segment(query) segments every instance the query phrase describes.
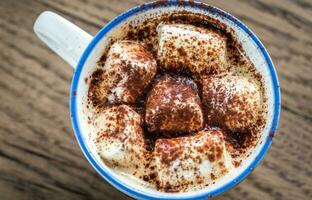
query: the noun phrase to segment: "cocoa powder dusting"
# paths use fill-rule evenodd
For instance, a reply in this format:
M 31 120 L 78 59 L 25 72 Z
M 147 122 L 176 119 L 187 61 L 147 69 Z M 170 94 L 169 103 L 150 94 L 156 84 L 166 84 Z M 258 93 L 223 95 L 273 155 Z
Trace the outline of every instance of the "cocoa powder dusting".
M 135 96 L 127 105 L 134 109 L 141 117 L 142 121 L 140 131 L 143 131 L 145 148 L 150 155 L 157 154 L 163 163 L 170 167 L 171 162 L 181 156 L 183 147 L 177 142 L 177 138 L 195 136 L 198 131 L 216 129 L 222 131 L 226 147 L 233 159 L 233 166 L 238 167 L 241 163 L 240 156 L 246 154 L 248 150 L 256 145 L 259 135 L 265 124 L 265 106 L 261 111 L 255 123 L 243 129 L 232 130 L 225 125 L 226 116 L 237 116 L 228 121 L 228 124 L 233 124 L 237 118 L 246 117 L 253 120 L 252 112 L 240 113 L 243 117 L 229 111 L 225 116 L 222 111 L 211 112 L 213 104 L 205 103 L 205 99 L 210 99 L 217 95 L 220 100 L 226 99 L 226 94 L 222 92 L 222 84 L 216 88 L 217 93 L 207 92 L 203 86 L 211 84 L 210 77 L 214 75 L 216 71 L 204 72 L 209 78 L 203 79 L 201 74 L 194 73 L 186 66 L 190 65 L 186 59 L 174 64 L 180 67 L 173 69 L 166 69 L 157 57 L 158 35 L 156 28 L 159 24 L 188 24 L 214 32 L 226 40 L 227 61 L 229 64 L 227 70 L 243 66 L 245 71 L 259 84 L 260 92 L 263 98 L 262 104 L 266 105 L 266 101 L 262 77 L 246 55 L 241 44 L 237 40 L 233 30 L 219 21 L 210 17 L 185 11 L 181 11 L 171 14 L 167 14 L 147 20 L 138 25 L 130 23 L 122 29 L 127 32 L 124 37 L 119 39 L 135 41 L 144 47 L 149 53 L 148 55 L 140 50 L 135 59 L 141 62 L 149 62 L 155 58 L 157 65 L 155 76 L 146 77 L 150 80 L 142 80 L 141 72 L 134 70 L 124 62 L 122 67 L 130 77 L 125 84 L 127 91 Z M 98 63 L 98 68 L 84 81 L 89 83 L 88 102 L 98 113 L 109 106 L 114 108 L 121 103 L 110 103 L 100 95 L 101 83 L 108 80 L 116 74 L 105 75 L 104 66 L 110 46 L 107 47 Z M 140 176 L 141 180 L 154 184 L 157 190 L 168 192 L 180 192 L 186 190 L 188 186 L 182 184 L 178 187 L 168 184 L 164 184 L 159 181 L 159 175 L 154 165 L 148 163 L 149 172 L 144 175 Z M 194 107 L 188 107 L 172 111 L 175 106 L 172 96 L 182 98 L 181 102 L 186 99 L 191 99 L 199 107 L 201 115 L 194 115 Z M 213 162 L 221 158 L 223 150 L 220 146 L 212 147 L 207 144 L 203 149 L 195 149 L 199 152 L 207 152 L 208 161 Z M 231 100 L 231 104 L 244 108 L 244 105 L 239 97 Z M 161 99 L 166 93 L 157 96 L 160 91 L 168 91 L 172 91 L 170 98 L 165 101 Z M 116 119 L 119 123 L 115 131 L 122 132 L 119 128 L 126 127 L 125 121 Z M 177 51 L 180 57 L 186 56 L 186 51 L 181 46 Z M 126 114 L 122 107 L 118 111 L 121 117 Z M 162 87 L 157 84 L 164 80 L 168 81 Z M 212 172 L 209 177 L 213 180 L 218 178 Z M 113 58 L 118 59 L 122 55 L 114 54 Z M 202 158 L 196 157 L 195 161 L 201 163 Z M 142 86 L 142 81 L 146 81 L 149 83 Z M 159 91 L 154 91 L 154 88 L 160 86 Z M 111 39 L 111 46 L 117 39 Z M 155 145 L 158 141 L 158 148 L 155 152 Z M 150 108 L 155 108 L 152 112 L 148 113 Z M 204 180 L 198 180 L 197 185 Z M 160 103 L 167 101 L 167 105 Z M 274 132 L 269 136 L 273 138 Z M 155 114 L 160 109 L 159 115 Z M 200 43 L 195 45 L 205 45 Z M 221 73 L 220 77 L 225 76 Z M 196 59 L 195 55 L 192 59 Z

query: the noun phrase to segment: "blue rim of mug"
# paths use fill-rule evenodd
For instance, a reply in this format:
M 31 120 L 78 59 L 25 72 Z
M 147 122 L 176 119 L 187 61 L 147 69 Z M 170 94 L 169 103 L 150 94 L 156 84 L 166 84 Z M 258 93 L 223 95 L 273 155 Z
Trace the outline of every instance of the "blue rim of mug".
M 70 109 L 72 125 L 74 130 L 75 136 L 85 156 L 90 163 L 103 178 L 117 189 L 132 197 L 142 199 L 175 199 L 178 197 L 170 196 L 160 196 L 144 194 L 126 186 L 111 177 L 110 173 L 101 167 L 89 151 L 83 138 L 80 130 L 77 116 L 76 93 L 82 69 L 88 57 L 96 45 L 106 34 L 106 33 L 126 19 L 140 12 L 155 8 L 173 6 L 189 7 L 206 11 L 215 15 L 219 15 L 232 22 L 247 33 L 260 50 L 266 61 L 269 68 L 273 88 L 274 102 L 274 107 L 272 124 L 270 128 L 270 134 L 266 139 L 265 143 L 259 153 L 248 167 L 233 180 L 212 191 L 207 192 L 203 192 L 189 196 L 183 197 L 179 196 L 178 199 L 205 199 L 209 197 L 214 197 L 230 189 L 243 180 L 261 161 L 272 143 L 272 134 L 277 130 L 280 114 L 280 88 L 275 68 L 273 63 L 268 53 L 263 45 L 256 35 L 245 25 L 236 18 L 228 13 L 218 8 L 199 2 L 194 1 L 192 2 L 183 2 L 175 0 L 159 2 L 152 2 L 135 7 L 119 15 L 103 27 L 95 36 L 87 47 L 80 59 L 73 77 L 70 96 Z

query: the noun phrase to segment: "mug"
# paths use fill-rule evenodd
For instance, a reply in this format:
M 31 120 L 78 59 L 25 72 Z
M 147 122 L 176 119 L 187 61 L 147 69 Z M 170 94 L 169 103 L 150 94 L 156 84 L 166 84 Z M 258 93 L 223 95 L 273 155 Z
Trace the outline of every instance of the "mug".
M 152 2 L 135 7 L 121 14 L 112 20 L 107 24 L 93 37 L 65 19 L 52 12 L 46 11 L 39 16 L 34 25 L 34 30 L 38 37 L 75 69 L 74 75 L 72 81 L 70 97 L 70 113 L 72 124 L 76 138 L 84 154 L 90 163 L 99 174 L 109 183 L 122 192 L 134 198 L 141 199 L 204 199 L 216 196 L 228 190 L 243 180 L 259 163 L 263 158 L 272 143 L 272 138 L 277 128 L 280 114 L 280 90 L 277 75 L 271 59 L 268 53 L 263 45 L 254 33 L 235 17 L 220 9 L 203 3 L 191 1 L 180 1 L 172 0 L 168 1 Z M 237 37 L 249 57 L 263 77 L 268 99 L 268 115 L 265 127 L 257 144 L 252 150 L 250 156 L 242 161 L 241 166 L 232 170 L 226 175 L 216 180 L 215 184 L 206 187 L 198 191 L 175 193 L 167 193 L 131 184 L 126 179 L 119 176 L 102 162 L 88 138 L 88 134 L 90 130 L 85 116 L 88 85 L 83 79 L 90 76 L 109 41 L 110 36 L 117 36 L 121 34 L 120 27 L 127 22 L 131 21 L 139 23 L 151 17 L 163 14 L 182 10 L 204 14 L 219 20 L 234 30 Z

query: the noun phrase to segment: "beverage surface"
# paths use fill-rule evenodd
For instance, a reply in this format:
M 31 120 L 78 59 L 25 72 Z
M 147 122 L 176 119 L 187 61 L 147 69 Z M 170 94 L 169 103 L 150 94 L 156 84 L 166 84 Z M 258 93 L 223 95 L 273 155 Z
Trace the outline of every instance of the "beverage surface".
M 123 27 L 124 36 L 120 38 L 112 38 L 109 46 L 105 51 L 89 80 L 88 105 L 94 112 L 94 116 L 90 122 L 94 128 L 92 139 L 100 156 L 107 166 L 119 173 L 132 178 L 144 186 L 167 192 L 175 192 L 194 191 L 208 186 L 235 168 L 240 166 L 243 159 L 249 156 L 250 151 L 257 143 L 265 124 L 267 112 L 267 101 L 262 78 L 236 38 L 234 31 L 218 20 L 203 15 L 180 11 L 170 14 L 164 14 L 145 21 L 139 24 L 129 23 Z

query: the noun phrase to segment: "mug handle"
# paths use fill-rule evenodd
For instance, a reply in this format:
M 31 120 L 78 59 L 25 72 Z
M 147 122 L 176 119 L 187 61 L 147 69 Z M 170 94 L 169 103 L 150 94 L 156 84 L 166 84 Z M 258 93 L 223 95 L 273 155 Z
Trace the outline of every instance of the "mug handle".
M 75 25 L 64 18 L 52 12 L 48 11 L 44 11 L 36 20 L 33 29 L 37 36 L 48 46 L 75 69 L 81 56 L 85 49 L 92 39 L 93 37 Z

